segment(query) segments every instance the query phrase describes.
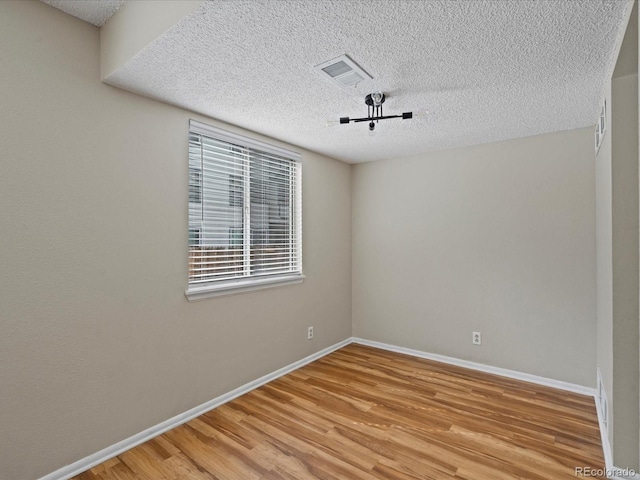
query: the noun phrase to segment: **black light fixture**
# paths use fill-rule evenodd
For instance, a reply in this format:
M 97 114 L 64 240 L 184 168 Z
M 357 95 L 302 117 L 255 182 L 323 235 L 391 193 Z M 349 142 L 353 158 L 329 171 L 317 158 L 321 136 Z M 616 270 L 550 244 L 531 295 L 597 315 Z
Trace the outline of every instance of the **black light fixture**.
M 365 98 L 365 103 L 368 107 L 368 115 L 367 117 L 352 119 L 348 117 L 340 117 L 340 124 L 347 124 L 351 122 L 355 123 L 369 121 L 369 131 L 373 132 L 375 129 L 375 124 L 380 120 L 384 120 L 393 118 L 412 119 L 412 112 L 405 112 L 400 115 L 383 116 L 382 105 L 385 100 L 385 95 L 381 92 L 375 92 L 367 95 Z

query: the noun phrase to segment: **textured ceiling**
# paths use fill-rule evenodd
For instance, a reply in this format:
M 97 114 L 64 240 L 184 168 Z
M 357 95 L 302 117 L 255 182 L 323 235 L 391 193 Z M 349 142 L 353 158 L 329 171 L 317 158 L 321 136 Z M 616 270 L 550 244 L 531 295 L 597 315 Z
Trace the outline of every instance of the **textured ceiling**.
M 496 1 L 330 0 L 210 0 L 173 26 L 106 79 L 107 83 L 179 106 L 349 162 L 362 162 L 410 155 L 432 150 L 489 142 L 587 126 L 595 124 L 607 79 L 611 74 L 632 2 L 615 0 L 500 0 Z M 321 77 L 314 66 L 346 53 L 374 78 L 346 91 Z M 372 137 L 365 123 L 327 126 L 327 120 L 337 121 L 340 116 L 365 117 L 364 95 L 379 89 L 387 95 L 384 113 L 390 115 L 413 110 L 413 119 L 381 121 Z
M 104 25 L 117 11 L 127 0 L 40 0 L 71 15 L 99 27 Z

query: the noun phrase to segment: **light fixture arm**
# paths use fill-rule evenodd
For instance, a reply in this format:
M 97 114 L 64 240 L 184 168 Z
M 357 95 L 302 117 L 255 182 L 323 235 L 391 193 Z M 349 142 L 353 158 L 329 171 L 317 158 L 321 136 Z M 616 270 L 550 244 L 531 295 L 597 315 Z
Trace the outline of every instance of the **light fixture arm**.
M 339 123 L 344 124 L 352 122 L 355 123 L 369 121 L 374 121 L 390 119 L 394 118 L 411 119 L 412 117 L 412 112 L 406 112 L 400 115 L 380 116 L 372 116 L 359 118 L 341 117 Z M 343 121 L 344 118 L 347 121 Z
M 368 109 L 368 116 L 360 118 L 340 117 L 340 124 L 346 124 L 352 122 L 356 123 L 368 121 L 369 123 L 369 128 L 372 132 L 375 128 L 375 122 L 379 122 L 379 120 L 383 120 L 395 118 L 410 119 L 412 118 L 412 112 L 405 112 L 400 115 L 391 115 L 387 116 L 383 115 L 382 105 L 386 99 L 382 92 L 375 92 L 367 95 L 365 98 L 365 103 Z

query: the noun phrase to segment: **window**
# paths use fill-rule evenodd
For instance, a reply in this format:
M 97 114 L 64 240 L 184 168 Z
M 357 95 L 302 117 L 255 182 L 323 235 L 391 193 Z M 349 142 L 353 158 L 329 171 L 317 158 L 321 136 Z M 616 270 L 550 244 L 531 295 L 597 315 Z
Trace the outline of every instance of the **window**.
M 189 167 L 189 203 L 201 203 L 201 170 L 198 168 Z
M 200 229 L 198 228 L 189 228 L 189 246 L 199 246 L 200 244 Z
M 244 192 L 243 191 L 243 180 L 242 176 L 238 175 L 229 175 L 229 206 L 238 206 L 242 207 L 243 205 Z
M 186 295 L 191 300 L 228 293 L 302 281 L 301 256 L 301 158 L 299 154 L 191 120 L 190 124 L 189 141 L 189 283 Z

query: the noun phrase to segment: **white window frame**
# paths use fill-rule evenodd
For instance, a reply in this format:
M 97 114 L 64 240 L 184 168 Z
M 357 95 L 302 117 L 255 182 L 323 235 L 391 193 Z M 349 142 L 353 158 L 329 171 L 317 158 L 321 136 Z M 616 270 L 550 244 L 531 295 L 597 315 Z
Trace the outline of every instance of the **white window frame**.
M 302 227 L 301 162 L 302 158 L 300 153 L 295 152 L 215 127 L 203 123 L 195 120 L 190 120 L 189 129 L 189 134 L 198 134 L 243 147 L 284 157 L 299 163 L 295 186 L 292 193 L 292 200 L 294 207 L 295 240 L 299 254 L 297 258 L 297 272 L 264 276 L 254 276 L 248 275 L 241 278 L 215 280 L 205 283 L 197 284 L 189 283 L 185 294 L 189 302 L 208 298 L 286 285 L 301 283 L 305 278 L 302 272 Z M 251 200 L 245 197 L 245 205 L 249 205 Z M 249 195 L 249 188 L 245 188 L 245 195 Z M 248 209 L 245 207 L 245 216 L 249 215 Z M 248 219 L 245 219 L 245 225 L 249 225 Z M 188 232 L 194 227 L 188 226 Z M 244 241 L 248 241 L 247 236 Z

